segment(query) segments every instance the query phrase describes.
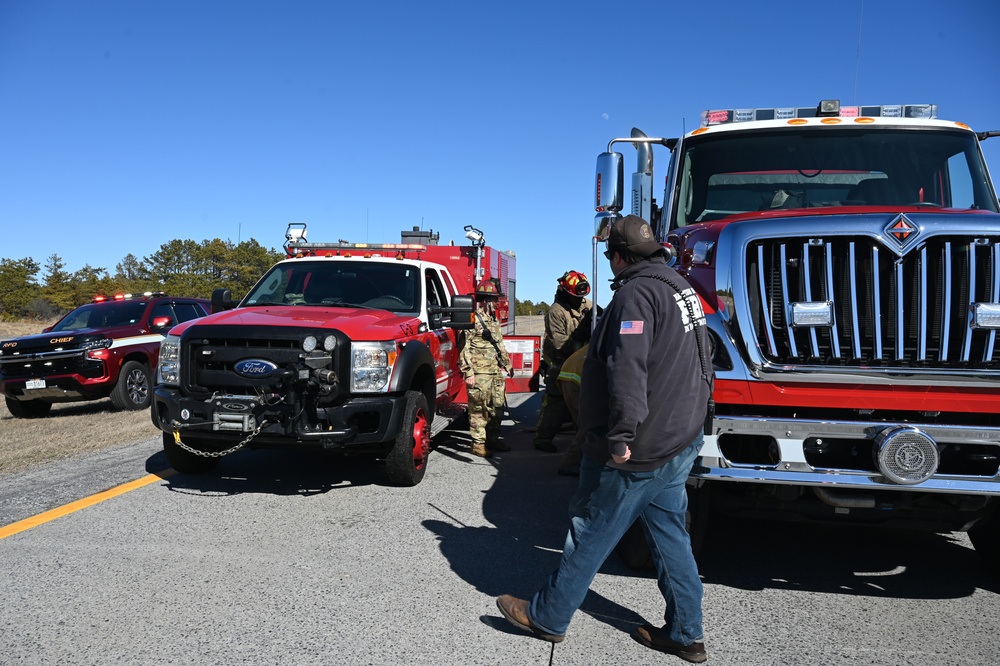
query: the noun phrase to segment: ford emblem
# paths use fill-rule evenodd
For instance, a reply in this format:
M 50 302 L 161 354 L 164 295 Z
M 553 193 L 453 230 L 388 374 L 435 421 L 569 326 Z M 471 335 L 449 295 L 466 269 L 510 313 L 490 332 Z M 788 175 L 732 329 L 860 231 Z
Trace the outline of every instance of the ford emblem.
M 257 378 L 265 378 L 270 376 L 277 370 L 278 366 L 270 361 L 259 359 L 247 359 L 239 361 L 235 364 L 234 369 L 236 373 L 244 377 Z
M 236 403 L 233 402 L 229 403 L 225 403 L 222 407 L 228 411 L 244 411 L 248 410 L 249 406 L 245 404 L 241 403 Z

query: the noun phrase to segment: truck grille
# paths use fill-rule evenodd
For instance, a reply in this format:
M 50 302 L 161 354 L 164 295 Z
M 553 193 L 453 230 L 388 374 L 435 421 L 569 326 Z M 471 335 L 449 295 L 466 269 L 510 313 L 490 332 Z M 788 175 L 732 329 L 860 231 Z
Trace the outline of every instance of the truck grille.
M 244 377 L 235 372 L 235 366 L 239 361 L 250 359 L 269 361 L 282 370 L 291 369 L 297 374 L 302 365 L 302 339 L 309 334 L 321 336 L 330 332 L 289 328 L 214 326 L 196 326 L 186 331 L 182 342 L 183 366 L 184 375 L 182 382 L 187 390 L 198 392 L 220 392 L 253 395 L 263 388 L 279 382 L 278 376 L 260 377 Z M 347 340 L 338 335 L 338 352 L 334 353 L 333 366 L 338 367 L 339 357 L 348 352 Z
M 764 358 L 772 364 L 830 366 L 947 369 L 999 369 L 1000 361 L 995 330 L 972 328 L 972 303 L 1000 303 L 1000 237 L 977 237 L 936 235 L 900 256 L 875 238 L 866 236 L 793 237 L 752 241 L 746 245 L 745 274 L 753 335 Z M 789 321 L 790 303 L 830 301 L 834 317 L 833 326 L 793 327 Z
M 99 377 L 104 374 L 102 362 L 86 362 L 82 351 L 68 353 L 50 354 L 41 353 L 36 357 L 21 358 L 15 357 L 0 361 L 0 374 L 6 378 L 27 377 L 40 377 L 70 374 L 80 374 L 86 377 Z

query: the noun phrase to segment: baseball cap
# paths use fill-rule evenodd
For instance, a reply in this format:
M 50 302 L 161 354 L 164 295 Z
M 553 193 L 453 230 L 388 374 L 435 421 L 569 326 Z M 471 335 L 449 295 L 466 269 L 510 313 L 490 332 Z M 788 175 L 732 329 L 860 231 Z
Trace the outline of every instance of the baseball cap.
M 635 215 L 629 215 L 615 221 L 610 229 L 607 244 L 608 249 L 624 248 L 642 257 L 648 257 L 665 248 L 655 240 L 651 227 L 643 218 Z

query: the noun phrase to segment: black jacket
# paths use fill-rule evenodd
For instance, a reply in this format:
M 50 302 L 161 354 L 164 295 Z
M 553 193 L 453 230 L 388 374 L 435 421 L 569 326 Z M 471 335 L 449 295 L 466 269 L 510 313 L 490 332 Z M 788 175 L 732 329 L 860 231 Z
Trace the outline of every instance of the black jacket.
M 615 467 L 635 471 L 658 469 L 694 441 L 704 426 L 709 396 L 712 369 L 707 342 L 707 331 L 700 299 L 687 282 L 660 258 L 653 258 L 630 266 L 617 276 L 612 286 L 616 292 L 608 308 L 600 319 L 582 373 L 580 404 L 580 426 L 586 433 L 583 450 L 590 458 Z M 611 454 L 624 455 L 627 446 L 631 449 L 631 460 L 619 465 L 611 461 Z M 660 279 L 671 281 L 680 291 Z M 702 357 L 708 376 L 703 373 Z

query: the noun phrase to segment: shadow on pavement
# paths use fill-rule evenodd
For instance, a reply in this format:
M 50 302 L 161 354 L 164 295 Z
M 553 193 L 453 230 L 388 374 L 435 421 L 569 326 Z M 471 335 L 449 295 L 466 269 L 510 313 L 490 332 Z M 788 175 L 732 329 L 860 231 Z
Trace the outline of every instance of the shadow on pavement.
M 250 493 L 309 496 L 325 493 L 337 489 L 374 485 L 388 485 L 383 462 L 370 456 L 351 456 L 338 453 L 315 451 L 296 451 L 294 455 L 274 450 L 242 450 L 228 456 L 212 471 L 197 475 L 176 473 L 170 467 L 162 450 L 146 460 L 146 472 L 159 475 L 167 481 L 167 488 L 172 491 L 216 496 Z
M 1000 582 L 986 567 L 977 553 L 953 533 L 938 534 L 913 530 L 752 520 L 739 520 L 715 514 L 712 518 L 709 535 L 698 563 L 704 582 L 748 590 L 779 589 L 911 599 L 938 599 L 967 597 L 980 589 L 1000 592 Z

